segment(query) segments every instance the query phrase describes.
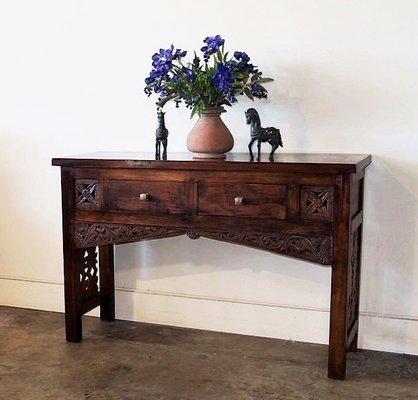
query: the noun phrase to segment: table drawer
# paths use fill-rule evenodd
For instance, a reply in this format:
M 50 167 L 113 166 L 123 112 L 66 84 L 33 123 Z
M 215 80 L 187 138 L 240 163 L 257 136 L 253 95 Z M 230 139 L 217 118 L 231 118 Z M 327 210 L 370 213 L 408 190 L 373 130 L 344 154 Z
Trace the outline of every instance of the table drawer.
M 186 193 L 186 185 L 184 182 L 162 181 L 142 181 L 110 180 L 108 184 L 107 197 L 107 202 L 109 211 L 120 211 L 135 212 L 147 214 L 182 214 L 186 208 L 183 199 L 187 198 Z
M 201 182 L 199 185 L 199 202 L 198 211 L 200 215 L 244 216 L 248 217 L 286 219 L 287 190 L 286 185 L 260 184 L 244 183 L 211 183 Z

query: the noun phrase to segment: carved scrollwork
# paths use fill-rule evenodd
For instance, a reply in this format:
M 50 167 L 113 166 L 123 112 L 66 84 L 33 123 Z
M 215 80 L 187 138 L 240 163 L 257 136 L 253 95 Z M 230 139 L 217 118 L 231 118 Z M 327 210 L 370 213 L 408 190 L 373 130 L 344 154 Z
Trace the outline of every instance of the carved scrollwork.
M 99 184 L 98 180 L 86 179 L 75 179 L 75 204 L 76 208 L 80 209 L 91 210 L 95 210 L 99 209 Z
M 98 271 L 97 262 L 98 264 L 96 247 L 91 247 L 77 251 L 78 261 L 80 281 L 81 300 L 87 300 L 98 295 L 99 290 L 98 285 Z
M 136 241 L 143 239 L 147 239 L 167 237 L 179 235 L 184 233 L 184 231 L 178 229 L 172 228 L 149 226 L 117 224 L 93 223 L 77 222 L 75 226 L 75 242 L 78 247 L 87 247 L 93 245 L 101 245 L 115 243 L 124 243 Z
M 333 213 L 333 187 L 303 186 L 301 192 L 301 218 L 307 220 L 311 220 L 332 221 Z
M 200 233 L 205 237 L 216 239 L 229 242 L 241 244 L 266 250 L 281 254 L 322 264 L 331 264 L 332 244 L 332 240 L 330 236 L 305 235 L 300 234 L 274 233 L 242 233 L 206 231 Z
M 117 224 L 97 223 L 77 222 L 75 226 L 75 242 L 78 247 L 84 247 L 114 243 L 123 243 L 149 239 L 175 236 L 185 234 L 192 239 L 197 239 L 201 236 L 222 241 L 230 242 L 258 248 L 293 257 L 327 265 L 331 263 L 332 245 L 332 236 L 310 234 L 268 233 L 239 233 L 213 230 L 206 230 L 196 229 L 190 230 L 179 228 L 173 228 L 149 226 Z
M 186 234 L 190 239 L 195 240 L 200 238 L 201 236 L 201 235 L 198 231 L 194 230 L 190 230 L 192 231 L 187 231 Z

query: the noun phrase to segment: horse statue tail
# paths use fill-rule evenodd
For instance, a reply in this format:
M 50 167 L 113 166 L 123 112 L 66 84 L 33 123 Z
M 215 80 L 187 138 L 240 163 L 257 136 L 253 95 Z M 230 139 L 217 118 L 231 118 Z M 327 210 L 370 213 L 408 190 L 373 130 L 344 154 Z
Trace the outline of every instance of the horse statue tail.
M 277 127 L 276 129 L 277 133 L 278 143 L 280 147 L 283 147 L 283 144 L 281 134 L 279 129 Z

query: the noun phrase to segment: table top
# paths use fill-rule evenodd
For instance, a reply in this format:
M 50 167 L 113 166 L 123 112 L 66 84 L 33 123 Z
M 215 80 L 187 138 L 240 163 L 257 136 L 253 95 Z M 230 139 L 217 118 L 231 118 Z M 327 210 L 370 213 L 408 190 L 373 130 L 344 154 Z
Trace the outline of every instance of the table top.
M 52 159 L 52 165 L 64 167 L 117 168 L 141 168 L 207 170 L 251 170 L 258 171 L 263 170 L 281 172 L 303 171 L 315 173 L 336 172 L 334 173 L 355 172 L 371 164 L 371 156 L 366 154 L 298 153 L 276 153 L 273 160 L 269 160 L 268 155 L 264 153 L 260 160 L 251 160 L 248 153 L 228 153 L 226 159 L 194 159 L 192 153 L 169 153 L 166 160 L 156 160 L 154 153 L 126 152 L 99 152 L 62 157 Z

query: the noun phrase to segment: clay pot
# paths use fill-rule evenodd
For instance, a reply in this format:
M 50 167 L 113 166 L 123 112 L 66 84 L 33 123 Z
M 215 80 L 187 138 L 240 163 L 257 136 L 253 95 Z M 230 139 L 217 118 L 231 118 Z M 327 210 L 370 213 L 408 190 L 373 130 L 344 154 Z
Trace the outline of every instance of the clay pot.
M 233 136 L 221 119 L 220 114 L 226 111 L 221 107 L 209 107 L 204 110 L 202 115 L 197 122 L 189 134 L 187 141 L 187 149 L 193 153 L 194 158 L 224 158 L 226 157 L 225 153 L 229 151 L 233 148 L 234 142 Z

